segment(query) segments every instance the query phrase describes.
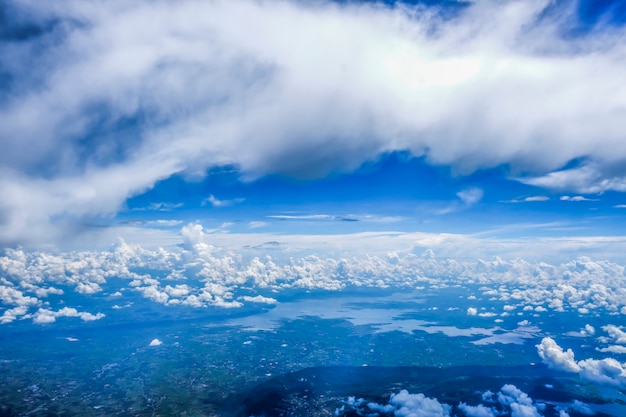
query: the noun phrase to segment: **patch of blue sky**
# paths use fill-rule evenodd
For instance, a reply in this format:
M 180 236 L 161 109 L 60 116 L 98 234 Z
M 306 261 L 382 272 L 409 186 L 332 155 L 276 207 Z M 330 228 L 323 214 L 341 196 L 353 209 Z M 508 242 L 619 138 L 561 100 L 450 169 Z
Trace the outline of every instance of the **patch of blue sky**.
M 192 180 L 179 175 L 160 181 L 149 191 L 128 200 L 126 210 L 118 214 L 117 219 L 122 222 L 163 220 L 200 221 L 213 228 L 228 221 L 230 230 L 247 231 L 290 230 L 297 233 L 342 233 L 361 230 L 383 230 L 475 233 L 490 232 L 513 236 L 604 233 L 613 235 L 622 233 L 626 210 L 619 207 L 623 200 L 623 193 L 615 192 L 587 195 L 552 191 L 525 184 L 511 175 L 510 169 L 505 166 L 477 171 L 468 175 L 455 174 L 449 167 L 429 164 L 426 158 L 413 158 L 403 153 L 390 153 L 349 173 L 338 173 L 319 179 L 294 179 L 276 175 L 245 182 L 234 167 L 217 168 L 208 172 L 206 177 Z

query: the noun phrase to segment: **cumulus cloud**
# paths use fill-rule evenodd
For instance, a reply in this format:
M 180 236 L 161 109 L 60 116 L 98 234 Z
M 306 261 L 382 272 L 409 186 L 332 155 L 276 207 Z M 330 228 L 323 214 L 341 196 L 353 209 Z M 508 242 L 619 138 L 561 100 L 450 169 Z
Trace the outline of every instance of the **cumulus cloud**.
M 470 417 L 497 417 L 497 411 L 492 408 L 489 408 L 481 404 L 474 406 L 468 405 L 465 403 L 460 403 L 458 407 L 464 414 L 465 416 Z
M 346 404 L 357 410 L 358 415 L 378 416 L 415 417 L 447 417 L 451 415 L 469 417 L 494 417 L 502 415 L 509 415 L 513 417 L 542 417 L 541 406 L 534 402 L 532 398 L 512 384 L 505 384 L 496 395 L 489 391 L 482 394 L 482 400 L 491 404 L 487 406 L 483 404 L 471 405 L 461 401 L 456 407 L 440 402 L 435 398 L 430 398 L 421 393 L 417 394 L 412 394 L 405 390 L 392 394 L 387 404 L 380 404 L 350 397 Z
M 537 347 L 538 354 L 544 363 L 553 368 L 570 372 L 580 372 L 580 367 L 575 360 L 573 351 L 569 349 L 565 352 L 551 337 L 545 337 Z
M 534 175 L 521 180 L 541 187 L 591 192 L 626 189 L 626 148 L 622 126 L 626 94 L 621 78 L 624 65 L 624 29 L 590 31 L 583 36 L 565 36 L 575 14 L 573 2 L 559 3 L 561 13 L 546 12 L 554 4 L 546 0 L 468 2 L 452 19 L 427 6 L 397 4 L 278 1 L 246 2 L 142 1 L 128 3 L 80 1 L 42 4 L 28 1 L 10 3 L 32 19 L 23 24 L 47 27 L 38 37 L 0 44 L 0 51 L 7 59 L 3 69 L 13 81 L 3 98 L 0 123 L 3 151 L 0 157 L 0 240 L 5 243 L 60 237 L 71 219 L 110 215 L 121 208 L 126 199 L 179 172 L 192 177 L 214 166 L 234 165 L 248 179 L 276 172 L 305 178 L 352 170 L 386 152 L 405 151 L 434 163 L 452 165 L 459 173 L 504 164 Z M 559 171 L 568 161 L 585 157 L 582 167 Z M 458 197 L 467 202 L 477 199 L 466 192 Z
M 430 398 L 422 394 L 411 394 L 406 390 L 402 390 L 398 393 L 392 394 L 390 399 L 389 404 L 383 405 L 375 403 L 371 403 L 367 404 L 370 410 L 385 413 L 393 413 L 394 416 L 401 417 L 448 417 L 451 409 L 450 405 L 442 404 L 436 399 Z
M 0 305 L 5 309 L 2 323 L 9 323 L 44 306 L 51 311 L 65 306 L 49 306 L 42 298 L 52 294 L 63 294 L 63 288 L 75 296 L 88 297 L 102 293 L 85 290 L 106 288 L 111 293 L 106 299 L 117 302 L 118 308 L 130 305 L 114 299 L 133 292 L 162 305 L 236 308 L 248 303 L 274 303 L 278 300 L 262 294 L 276 294 L 293 289 L 336 291 L 351 287 L 390 288 L 442 288 L 470 283 L 480 285 L 476 298 L 496 300 L 502 304 L 502 315 L 544 314 L 577 311 L 583 308 L 591 313 L 626 314 L 626 289 L 623 285 L 626 267 L 622 264 L 581 257 L 560 264 L 514 259 L 459 259 L 435 256 L 420 245 L 415 249 L 416 241 L 432 245 L 450 240 L 451 236 L 394 233 L 335 235 L 330 242 L 327 236 L 281 236 L 281 244 L 264 253 L 255 247 L 277 236 L 257 235 L 225 236 L 208 232 L 199 224 L 190 224 L 180 230 L 185 242 L 183 246 L 149 249 L 121 241 L 107 251 L 81 251 L 63 252 L 8 250 L 0 257 Z M 473 307 L 451 306 L 475 317 L 493 317 L 498 309 L 483 310 Z M 618 345 L 622 343 L 623 327 L 608 326 L 604 329 L 611 337 L 606 341 Z M 575 334 L 581 336 L 591 335 L 595 328 L 587 326 Z M 527 317 L 520 317 L 519 326 L 528 326 Z M 463 240 L 453 241 L 455 246 L 460 243 L 466 253 Z M 516 333 L 507 342 L 520 339 Z M 475 241 L 467 241 L 467 245 L 475 245 Z M 39 320 L 47 320 L 42 313 Z
M 161 340 L 157 339 L 153 339 L 148 346 L 153 347 L 159 346 L 163 344 Z
M 33 322 L 39 324 L 46 324 L 55 322 L 58 317 L 77 317 L 86 322 L 91 321 L 99 320 L 105 317 L 105 314 L 101 313 L 94 314 L 86 312 L 79 312 L 76 308 L 64 307 L 59 310 L 55 311 L 44 308 L 40 308 L 36 313 L 32 315 Z
M 279 302 L 275 299 L 270 297 L 266 297 L 261 295 L 256 295 L 258 296 L 245 296 L 241 297 L 241 299 L 247 302 L 259 303 L 266 304 L 276 304 Z
M 577 362 L 574 358 L 574 352 L 570 349 L 564 351 L 552 338 L 546 337 L 542 341 L 537 347 L 538 353 L 544 363 L 553 368 L 565 371 L 578 373 L 582 378 L 595 383 L 620 387 L 626 387 L 626 363 L 621 363 L 614 358 L 596 359 L 586 359 Z
M 626 345 L 626 332 L 623 326 L 607 325 L 602 327 L 603 330 L 608 333 L 610 337 L 614 340 L 614 343 Z

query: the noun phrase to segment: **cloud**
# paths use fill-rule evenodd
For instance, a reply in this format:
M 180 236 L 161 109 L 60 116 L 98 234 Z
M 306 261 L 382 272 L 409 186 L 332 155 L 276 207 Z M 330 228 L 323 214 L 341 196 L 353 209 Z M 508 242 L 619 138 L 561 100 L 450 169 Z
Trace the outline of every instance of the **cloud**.
M 480 201 L 483 196 L 483 192 L 480 188 L 472 187 L 473 188 L 468 188 L 461 191 L 456 194 L 466 206 L 471 206 Z
M 468 417 L 497 417 L 497 412 L 493 409 L 487 407 L 481 404 L 474 406 L 469 405 L 465 403 L 459 403 L 459 409 Z
M 524 178 L 518 179 L 523 183 L 558 191 L 574 191 L 586 194 L 596 194 L 608 191 L 617 191 L 622 192 L 626 191 L 626 176 L 623 172 L 618 175 L 613 174 L 606 175 L 603 171 L 603 167 L 592 163 L 576 168 L 551 172 L 541 176 Z
M 561 196 L 560 199 L 562 201 L 570 201 L 574 202 L 587 201 L 600 201 L 597 199 L 592 199 L 582 196 L 579 195 L 575 196 L 570 196 L 564 195 L 566 196 Z
M 0 257 L 0 306 L 7 309 L 0 320 L 5 323 L 36 313 L 39 308 L 53 312 L 63 307 L 58 300 L 44 300 L 51 294 L 66 294 L 87 299 L 107 291 L 111 297 L 134 293 L 154 302 L 168 306 L 183 305 L 200 308 L 210 306 L 233 308 L 260 301 L 273 302 L 267 295 L 295 289 L 335 291 L 350 287 L 385 288 L 442 288 L 472 282 L 481 286 L 477 299 L 493 299 L 502 304 L 501 309 L 485 310 L 466 306 L 460 311 L 478 317 L 490 317 L 500 311 L 504 314 L 541 315 L 584 310 L 592 314 L 626 315 L 626 290 L 623 284 L 626 268 L 624 264 L 581 257 L 550 264 L 544 259 L 526 259 L 520 256 L 529 245 L 525 238 L 517 242 L 479 239 L 470 236 L 388 232 L 332 235 L 281 235 L 279 244 L 274 234 L 216 234 L 204 229 L 202 225 L 192 223 L 182 228 L 176 246 L 149 248 L 120 240 L 115 246 L 102 251 L 6 250 Z M 619 240 L 595 240 L 589 237 L 570 241 L 533 239 L 533 248 L 546 256 L 561 245 L 581 246 L 589 253 L 596 244 L 619 252 L 618 259 L 622 259 L 624 244 Z M 478 343 L 516 343 L 525 337 L 521 331 L 482 340 Z M 610 335 L 605 343 L 620 344 L 623 328 L 609 325 L 602 329 Z M 586 325 L 576 336 L 589 336 L 594 329 Z M 509 259 L 494 257 L 492 253 L 508 253 Z M 45 310 L 38 315 L 40 321 L 46 320 Z M 129 304 L 112 298 L 120 307 Z M 526 316 L 517 319 L 522 327 L 525 323 Z M 484 252 L 492 244 L 494 252 Z
M 373 411 L 377 411 L 384 414 L 391 413 L 395 416 L 400 417 L 448 417 L 450 412 L 451 407 L 445 404 L 441 404 L 438 400 L 424 396 L 423 394 L 410 394 L 406 389 L 392 395 L 388 405 L 382 405 L 375 403 L 371 403 L 367 404 L 368 408 Z
M 614 343 L 626 345 L 626 331 L 624 331 L 624 327 L 620 326 L 611 325 L 607 325 L 602 327 L 603 330 L 608 333 L 610 337 L 614 340 Z
M 345 404 L 356 410 L 358 415 L 381 416 L 392 415 L 398 417 L 446 417 L 459 414 L 465 417 L 494 417 L 502 415 L 509 415 L 513 417 L 542 417 L 542 404 L 535 403 L 532 398 L 512 384 L 505 384 L 496 395 L 489 391 L 482 395 L 483 401 L 491 403 L 489 407 L 483 404 L 471 405 L 461 401 L 456 408 L 440 402 L 435 398 L 430 398 L 421 393 L 411 394 L 407 390 L 403 390 L 390 396 L 389 403 L 385 404 L 376 403 L 350 397 Z M 578 402 L 577 405 L 580 409 L 584 404 Z
M 583 37 L 563 35 L 574 24 L 574 2 L 559 3 L 560 13 L 547 13 L 554 5 L 546 0 L 500 2 L 493 0 L 467 3 L 452 19 L 424 5 L 316 2 L 312 5 L 295 1 L 240 2 L 139 1 L 129 3 L 70 1 L 61 6 L 54 3 L 12 2 L 36 26 L 53 22 L 55 30 L 42 32 L 40 38 L 0 44 L 0 52 L 9 58 L 4 68 L 13 81 L 1 98 L 0 133 L 4 143 L 0 163 L 0 239 L 4 244 L 60 239 L 78 219 L 109 216 L 121 209 L 128 198 L 179 172 L 192 177 L 214 166 L 235 166 L 247 180 L 274 173 L 303 177 L 320 177 L 332 172 L 348 172 L 386 152 L 405 151 L 462 173 L 507 164 L 516 171 L 531 173 L 522 181 L 547 188 L 592 192 L 626 189 L 626 148 L 622 126 L 626 101 L 626 91 L 620 77 L 624 66 L 623 28 L 589 30 Z M 577 157 L 589 163 L 571 170 L 558 170 Z M 242 22 L 247 31 L 235 30 L 232 21 Z
M 580 367 L 574 359 L 574 352 L 570 349 L 565 351 L 551 338 L 545 337 L 537 347 L 538 354 L 544 363 L 553 368 L 570 372 L 580 372 Z
M 74 308 L 64 307 L 57 311 L 41 308 L 32 316 L 34 324 L 47 324 L 55 322 L 58 317 L 77 317 L 86 322 L 99 320 L 105 317 L 105 314 L 101 313 L 94 314 L 86 312 L 80 312 Z
M 268 218 L 280 220 L 297 220 L 320 221 L 358 221 L 358 218 L 352 216 L 348 217 L 334 215 L 322 214 L 303 214 L 301 215 L 272 215 L 268 216 Z
M 626 363 L 621 363 L 614 358 L 596 359 L 587 359 L 575 362 L 573 350 L 569 349 L 565 352 L 552 338 L 546 337 L 542 341 L 537 347 L 538 353 L 544 363 L 553 368 L 564 371 L 578 373 L 582 378 L 595 383 L 620 387 L 626 387 Z
M 247 302 L 259 303 L 266 304 L 277 304 L 278 302 L 276 299 L 259 295 L 253 297 L 251 296 L 245 296 L 241 297 L 241 299 Z
M 248 225 L 250 229 L 255 229 L 267 226 L 268 224 L 267 222 L 259 221 L 251 221 Z
M 149 221 L 145 223 L 150 226 L 163 227 L 173 227 L 180 226 L 183 222 L 180 220 L 165 220 L 161 219 L 159 220 Z
M 172 211 L 183 206 L 183 203 L 171 203 L 162 202 L 158 203 L 152 203 L 145 207 L 140 207 L 132 209 L 138 211 L 160 211 L 167 212 Z
M 524 198 L 505 201 L 505 202 L 512 203 L 535 202 L 543 202 L 548 201 L 551 199 L 549 197 L 545 196 L 530 196 Z
M 229 200 L 223 200 L 217 199 L 212 193 L 209 197 L 202 201 L 202 205 L 210 204 L 212 206 L 218 208 L 223 207 L 227 207 L 246 201 L 242 198 L 238 198 Z

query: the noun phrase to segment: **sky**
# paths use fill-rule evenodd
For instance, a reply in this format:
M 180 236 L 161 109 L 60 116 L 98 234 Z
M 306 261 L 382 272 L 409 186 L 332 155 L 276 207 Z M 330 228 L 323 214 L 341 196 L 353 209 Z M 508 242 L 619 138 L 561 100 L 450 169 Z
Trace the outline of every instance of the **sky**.
M 485 249 L 482 256 L 521 254 L 505 249 L 513 240 L 526 247 L 530 238 L 545 241 L 551 252 L 529 247 L 523 255 L 553 257 L 592 254 L 615 260 L 624 249 L 626 206 L 626 86 L 622 80 L 626 61 L 626 6 L 620 1 L 335 1 L 137 1 L 123 2 L 68 1 L 61 4 L 9 0 L 0 7 L 0 142 L 0 247 L 82 249 L 110 245 L 120 239 L 154 246 L 181 244 L 185 225 L 197 224 L 237 246 L 242 239 L 319 235 L 353 236 L 356 243 L 360 233 L 392 232 L 472 240 Z M 576 250 L 562 255 L 554 242 L 579 242 Z
M 288 296 L 349 289 L 413 291 L 475 291 L 463 299 L 449 299 L 451 310 L 464 320 L 489 322 L 484 345 L 536 338 L 536 360 L 594 383 L 623 389 L 626 385 L 625 351 L 626 270 L 626 2 L 605 0 L 426 0 L 422 1 L 240 0 L 68 0 L 61 2 L 6 0 L 0 3 L 0 326 L 55 326 L 66 321 L 112 323 L 130 309 L 140 322 L 142 302 L 186 316 L 187 311 L 243 311 L 261 318 L 289 311 Z M 514 415 L 538 415 L 538 405 L 514 386 L 506 385 L 484 407 L 464 405 L 467 416 L 492 416 L 504 406 Z M 385 413 L 413 404 L 428 404 L 446 416 L 445 404 L 401 390 L 386 403 L 355 404 Z M 578 331 L 551 319 L 560 315 L 588 323 Z M 491 321 L 515 326 L 507 335 L 496 333 Z

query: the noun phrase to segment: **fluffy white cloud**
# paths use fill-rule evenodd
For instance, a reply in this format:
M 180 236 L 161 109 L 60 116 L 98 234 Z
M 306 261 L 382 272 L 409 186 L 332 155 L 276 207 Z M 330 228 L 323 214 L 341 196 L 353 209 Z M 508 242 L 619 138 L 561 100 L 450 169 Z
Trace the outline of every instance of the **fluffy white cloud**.
M 15 321 L 18 317 L 23 316 L 28 312 L 28 308 L 24 306 L 19 306 L 21 307 L 17 307 L 5 310 L 2 316 L 0 316 L 0 324 L 4 324 L 9 323 Z
M 398 393 L 392 394 L 388 404 L 367 403 L 362 399 L 350 397 L 346 404 L 357 410 L 358 414 L 371 416 L 386 415 L 392 415 L 398 417 L 448 417 L 453 410 L 452 406 L 440 403 L 437 399 L 426 397 L 423 393 L 411 394 L 406 390 L 402 390 Z M 463 417 L 494 417 L 502 415 L 509 415 L 513 417 L 542 417 L 541 405 L 535 403 L 527 394 L 511 384 L 505 384 L 496 395 L 489 391 L 483 394 L 482 400 L 493 404 L 487 407 L 483 404 L 472 405 L 462 402 L 456 407 Z M 459 415 L 455 410 L 454 415 Z
M 573 351 L 569 349 L 565 352 L 550 336 L 542 339 L 541 343 L 536 346 L 540 357 L 544 363 L 553 368 L 573 372 L 580 372 L 580 367 L 575 360 Z
M 569 372 L 576 372 L 583 378 L 589 381 L 596 383 L 621 387 L 626 387 L 626 363 L 621 363 L 613 358 L 597 359 L 586 359 L 577 362 L 574 358 L 574 352 L 570 349 L 565 351 L 552 339 L 548 337 L 542 340 L 541 344 L 537 345 L 538 353 L 544 363 L 553 368 Z
M 621 326 L 607 325 L 602 327 L 603 330 L 608 333 L 610 337 L 614 340 L 614 343 L 626 345 L 626 333 L 623 329 L 625 328 Z
M 212 234 L 200 225 L 192 224 L 181 229 L 186 243 L 183 247 L 148 249 L 121 241 L 108 251 L 59 252 L 8 250 L 0 258 L 0 302 L 4 308 L 26 307 L 31 314 L 50 293 L 63 294 L 63 288 L 82 296 L 89 296 L 106 287 L 114 295 L 122 296 L 125 290 L 133 290 L 154 301 L 166 305 L 241 307 L 245 303 L 275 303 L 276 299 L 260 296 L 270 290 L 277 294 L 288 289 L 320 289 L 335 291 L 351 286 L 443 289 L 451 285 L 477 284 L 482 294 L 474 295 L 501 302 L 507 315 L 517 309 L 519 314 L 543 314 L 584 309 L 592 313 L 626 314 L 626 290 L 623 285 L 626 268 L 619 264 L 582 257 L 560 264 L 526 261 L 521 259 L 459 260 L 436 256 L 432 250 L 421 251 L 415 249 L 415 239 L 436 243 L 435 237 L 422 234 L 382 233 L 339 235 L 329 242 L 327 236 L 281 236 L 281 246 L 272 248 L 271 257 L 258 250 L 244 247 L 277 238 L 272 235 L 254 235 L 230 236 L 225 241 L 221 234 Z M 469 307 L 466 314 L 492 318 L 497 312 Z M 605 329 L 619 345 L 623 329 L 608 325 Z M 10 312 L 4 322 L 12 320 Z M 583 330 L 590 335 L 590 327 Z M 216 245 L 226 243 L 226 247 Z
M 34 314 L 32 316 L 34 323 L 41 324 L 46 324 L 55 322 L 58 317 L 77 317 L 84 321 L 92 321 L 99 320 L 105 317 L 105 314 L 101 313 L 94 314 L 86 312 L 80 312 L 74 308 L 64 307 L 57 311 L 41 308 Z
M 393 412 L 393 415 L 399 417 L 448 417 L 451 407 L 445 404 L 441 404 L 437 399 L 427 397 L 422 394 L 411 394 L 406 390 L 402 390 L 398 393 L 392 394 L 388 405 L 382 405 L 375 403 L 369 403 L 368 406 L 372 411 L 378 411 L 384 413 L 388 413 Z
M 251 296 L 245 296 L 241 297 L 241 299 L 247 302 L 261 303 L 266 304 L 276 304 L 279 302 L 275 299 L 270 297 L 266 297 L 261 295 L 258 295 L 253 297 Z
M 460 403 L 458 407 L 464 414 L 467 417 L 497 417 L 497 411 L 492 408 L 489 408 L 481 404 L 474 406 L 468 405 L 465 403 Z
M 278 172 L 304 177 L 353 169 L 385 152 L 400 150 L 426 156 L 433 163 L 454 165 L 460 173 L 505 163 L 538 174 L 523 181 L 547 187 L 591 192 L 626 189 L 624 166 L 626 148 L 622 126 L 626 93 L 621 77 L 624 65 L 624 29 L 598 30 L 579 37 L 562 36 L 574 14 L 573 5 L 559 4 L 562 13 L 545 13 L 552 3 L 546 0 L 468 2 L 453 20 L 445 18 L 425 6 L 316 2 L 312 5 L 296 1 L 234 2 L 161 1 L 156 3 L 146 0 L 127 3 L 80 1 L 58 3 L 11 2 L 36 24 L 58 23 L 58 30 L 43 31 L 36 49 L 28 39 L 9 46 L 0 44 L 16 87 L 3 97 L 0 135 L 4 140 L 0 163 L 0 215 L 4 223 L 0 233 L 2 243 L 57 237 L 68 231 L 62 219 L 113 214 L 129 196 L 146 190 L 157 181 L 180 171 L 194 176 L 211 166 L 235 164 L 247 178 Z M 567 171 L 549 172 L 578 157 L 587 157 L 588 165 Z M 477 194 L 464 193 L 459 197 L 468 203 L 476 200 Z

